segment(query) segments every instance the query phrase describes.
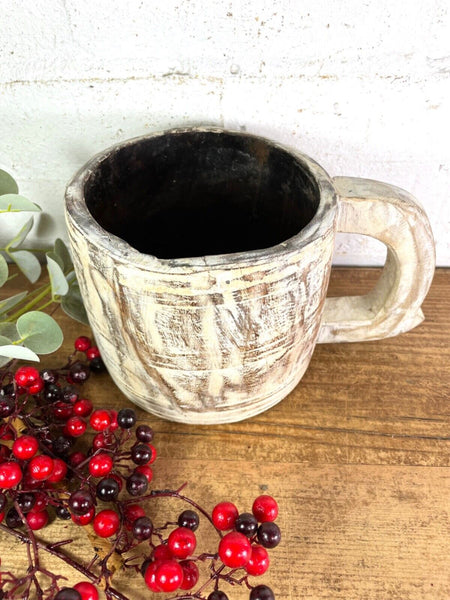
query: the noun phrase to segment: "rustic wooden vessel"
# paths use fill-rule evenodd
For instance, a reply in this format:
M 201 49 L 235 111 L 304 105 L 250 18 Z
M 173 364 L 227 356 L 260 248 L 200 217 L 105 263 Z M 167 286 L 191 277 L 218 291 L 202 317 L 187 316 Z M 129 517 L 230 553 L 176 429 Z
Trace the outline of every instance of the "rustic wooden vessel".
M 260 137 L 213 128 L 197 128 L 159 133 L 125 142 L 94 157 L 73 179 L 66 192 L 66 219 L 76 270 L 90 322 L 109 372 L 123 393 L 140 407 L 169 420 L 205 424 L 237 421 L 262 412 L 282 399 L 297 385 L 308 365 L 316 343 L 367 340 L 396 335 L 417 325 L 424 318 L 420 308 L 434 273 L 434 244 L 426 214 L 407 192 L 380 182 L 343 177 L 333 179 L 311 158 Z M 386 266 L 376 288 L 366 296 L 326 298 L 335 235 L 336 231 L 362 233 L 381 239 L 388 247 Z

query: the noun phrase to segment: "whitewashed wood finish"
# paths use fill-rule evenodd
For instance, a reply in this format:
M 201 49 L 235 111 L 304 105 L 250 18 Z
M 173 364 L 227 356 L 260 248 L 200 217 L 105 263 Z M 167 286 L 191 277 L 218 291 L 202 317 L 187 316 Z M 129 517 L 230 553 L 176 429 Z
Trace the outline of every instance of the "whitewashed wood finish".
M 359 233 L 375 237 L 387 246 L 386 263 L 380 279 L 374 289 L 365 296 L 350 296 L 326 299 L 322 325 L 317 342 L 345 342 L 380 339 L 394 336 L 409 330 L 421 323 L 424 317 L 421 306 L 431 284 L 435 267 L 435 246 L 429 221 L 423 209 L 409 193 L 397 187 L 381 182 L 359 178 L 336 177 L 333 181 L 339 197 L 338 232 Z
M 298 235 L 273 248 L 243 253 L 187 259 L 163 260 L 140 253 L 121 240 L 101 229 L 88 213 L 83 196 L 83 183 L 105 154 L 97 156 L 75 176 L 66 193 L 66 220 L 78 278 L 93 331 L 110 374 L 127 397 L 150 412 L 169 420 L 203 424 L 238 421 L 262 412 L 282 399 L 297 385 L 308 365 L 320 331 L 320 341 L 345 341 L 390 335 L 417 324 L 417 318 L 405 319 L 412 293 L 398 294 L 399 288 L 416 288 L 412 313 L 416 314 L 430 282 L 425 275 L 420 286 L 412 286 L 410 277 L 404 283 L 397 278 L 409 273 L 408 268 L 394 270 L 389 264 L 380 289 L 389 299 L 388 312 L 402 312 L 402 326 L 393 325 L 390 319 L 372 336 L 365 311 L 359 310 L 364 301 L 356 301 L 356 323 L 343 322 L 352 316 L 345 306 L 355 305 L 353 300 L 339 299 L 338 309 L 325 300 L 338 217 L 338 202 L 331 180 L 316 162 L 292 150 L 314 175 L 321 193 L 321 202 L 315 218 Z M 342 196 L 339 226 L 352 228 L 351 223 L 396 246 L 396 238 L 402 228 L 399 218 L 395 218 L 393 239 L 381 236 L 380 227 L 372 232 L 370 214 L 381 211 L 383 218 L 390 218 L 390 209 L 385 208 L 385 190 L 378 194 L 371 213 L 351 198 L 347 183 L 363 184 L 360 179 L 335 182 Z M 391 283 L 398 288 L 394 295 L 401 305 L 396 305 L 384 290 Z M 406 243 L 396 255 L 405 260 L 409 247 Z M 320 327 L 325 303 L 327 307 L 327 323 Z M 414 218 L 421 222 L 427 218 L 417 209 Z M 428 244 L 424 259 L 431 261 L 431 252 Z M 420 244 L 422 238 L 413 236 L 414 243 Z M 389 230 L 391 223 L 386 221 L 385 229 Z

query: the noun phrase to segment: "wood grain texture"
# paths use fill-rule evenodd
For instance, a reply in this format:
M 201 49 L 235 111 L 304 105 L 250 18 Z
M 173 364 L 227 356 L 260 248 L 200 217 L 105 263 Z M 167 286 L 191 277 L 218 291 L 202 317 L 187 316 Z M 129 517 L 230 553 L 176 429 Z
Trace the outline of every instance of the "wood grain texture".
M 286 399 L 267 412 L 242 423 L 214 426 L 196 426 L 165 422 L 140 411 L 140 418 L 154 427 L 159 457 L 155 464 L 154 487 L 174 487 L 189 480 L 188 495 L 210 508 L 219 500 L 232 499 L 242 511 L 249 509 L 253 498 L 263 491 L 279 498 L 283 543 L 272 552 L 272 568 L 264 581 L 275 589 L 277 600 L 447 600 L 450 596 L 450 379 L 448 367 L 450 356 L 450 271 L 438 270 L 424 305 L 425 322 L 407 334 L 377 342 L 318 346 L 302 382 Z M 379 269 L 333 269 L 329 290 L 331 294 L 361 294 L 371 290 L 379 275 Z M 107 374 L 86 383 L 86 395 L 104 407 L 131 405 L 111 383 Z M 26 565 L 25 548 L 0 535 L 0 553 L 3 568 L 23 569 Z M 83 531 L 56 522 L 42 534 L 48 539 L 77 535 L 77 552 L 87 560 L 91 550 Z M 89 331 L 62 316 L 60 320 L 67 335 L 62 350 L 45 361 L 59 365 L 71 349 L 73 337 Z M 116 585 L 135 600 L 158 597 L 145 590 L 139 578 L 118 574 Z M 229 600 L 249 600 L 246 591 L 230 588 Z M 163 519 L 164 506 L 160 503 L 149 511 L 155 520 Z M 63 571 L 73 583 L 77 580 L 70 571 Z M 206 543 L 207 527 L 203 526 L 202 543 Z M 179 503 L 172 503 L 175 516 L 180 509 Z

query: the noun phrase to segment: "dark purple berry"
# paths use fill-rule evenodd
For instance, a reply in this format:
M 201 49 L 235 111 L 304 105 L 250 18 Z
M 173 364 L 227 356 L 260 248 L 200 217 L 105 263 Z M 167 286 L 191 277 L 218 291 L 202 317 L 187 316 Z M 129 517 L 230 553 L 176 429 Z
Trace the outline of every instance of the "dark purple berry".
M 63 588 L 54 596 L 54 600 L 82 600 L 82 596 L 81 595 L 78 591 L 73 588 L 69 588 L 65 587 L 67 588 Z
M 141 541 L 149 539 L 151 537 L 153 530 L 153 524 L 149 517 L 144 516 L 136 519 L 133 524 L 133 534 L 136 539 Z
M 66 456 L 75 442 L 75 438 L 70 438 L 63 435 L 59 435 L 52 443 L 52 449 L 55 454 L 60 457 Z
M 96 373 L 100 373 L 106 370 L 106 367 L 101 357 L 97 357 L 95 358 L 94 358 L 89 362 L 90 370 Z
M 86 514 L 94 505 L 94 501 L 90 493 L 85 490 L 77 490 L 70 495 L 68 502 L 69 507 L 71 512 L 76 515 L 80 516 Z
M 17 502 L 20 508 L 24 514 L 28 513 L 33 507 L 35 503 L 36 499 L 35 495 L 30 493 L 24 493 L 19 495 Z
M 96 494 L 99 499 L 106 502 L 110 502 L 115 500 L 118 496 L 120 490 L 118 482 L 113 478 L 107 478 L 103 479 L 99 481 L 96 487 Z
M 69 371 L 70 377 L 72 381 L 78 384 L 82 384 L 89 378 L 90 372 L 89 367 L 85 365 L 78 361 L 71 366 Z
M 5 519 L 7 526 L 13 529 L 20 527 L 23 523 L 23 522 L 20 516 L 17 511 L 14 507 L 11 507 L 6 514 L 6 519 Z
M 152 442 L 154 434 L 152 429 L 150 426 L 146 425 L 141 425 L 136 428 L 135 435 L 138 441 L 145 443 L 149 443 Z
M 252 589 L 250 595 L 249 600 L 276 600 L 273 591 L 268 586 L 264 585 L 259 585 Z
M 59 519 L 64 520 L 69 520 L 71 517 L 69 510 L 66 507 L 62 506 L 57 506 L 55 510 L 56 515 Z
M 209 594 L 207 600 L 228 600 L 228 596 L 223 592 L 219 590 L 216 590 Z
M 178 518 L 178 526 L 183 527 L 193 530 L 191 531 L 196 531 L 199 525 L 199 515 L 194 511 L 187 509 L 180 514 Z
M 10 416 L 14 411 L 15 407 L 15 400 L 13 397 L 9 396 L 4 396 L 6 397 L 0 397 L 0 418 L 6 418 Z
M 7 501 L 6 496 L 3 492 L 0 492 L 0 512 L 1 514 L 4 510 L 6 506 Z
M 143 577 L 145 577 L 145 574 L 148 567 L 151 564 L 152 560 L 153 559 L 148 558 L 146 559 L 145 559 L 140 568 L 140 571 Z
M 263 522 L 259 527 L 257 531 L 257 537 L 259 542 L 263 547 L 268 548 L 274 548 L 280 543 L 281 539 L 281 533 L 279 527 L 275 523 L 271 522 Z
M 117 419 L 118 425 L 123 429 L 130 429 L 135 425 L 136 421 L 136 414 L 134 410 L 130 408 L 123 408 L 118 412 Z
M 43 391 L 44 398 L 47 402 L 52 403 L 58 401 L 62 399 L 62 392 L 61 388 L 57 385 L 53 383 L 45 384 L 44 393 Z
M 77 391 L 75 387 L 71 385 L 66 385 L 62 390 L 62 400 L 67 403 L 74 404 L 78 399 L 78 395 Z
M 258 528 L 258 522 L 256 518 L 253 514 L 249 513 L 241 513 L 237 518 L 235 522 L 235 530 L 245 535 L 246 537 L 251 538 L 256 532 Z
M 126 481 L 126 488 L 128 492 L 131 496 L 138 496 L 143 494 L 147 491 L 148 487 L 148 481 L 144 474 L 138 473 L 132 473 Z
M 152 452 L 150 448 L 145 444 L 141 444 L 134 445 L 131 449 L 131 457 L 133 462 L 137 465 L 144 465 L 148 463 L 152 457 Z
M 54 384 L 57 382 L 58 378 L 58 374 L 53 371 L 54 370 L 48 369 L 44 369 L 40 371 L 40 376 L 43 381 L 47 384 Z

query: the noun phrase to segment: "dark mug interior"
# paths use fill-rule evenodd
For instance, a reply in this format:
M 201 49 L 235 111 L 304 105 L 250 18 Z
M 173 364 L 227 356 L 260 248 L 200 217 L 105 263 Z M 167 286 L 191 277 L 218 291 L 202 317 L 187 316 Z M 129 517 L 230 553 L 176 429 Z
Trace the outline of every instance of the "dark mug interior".
M 287 151 L 261 138 L 251 135 L 220 131 L 189 130 L 171 132 L 154 137 L 142 138 L 114 149 L 101 161 L 86 180 L 84 194 L 87 208 L 102 228 L 126 241 L 138 251 L 164 259 L 182 258 L 250 251 L 272 247 L 299 233 L 312 219 L 319 205 L 320 193 L 316 182 L 306 165 Z

